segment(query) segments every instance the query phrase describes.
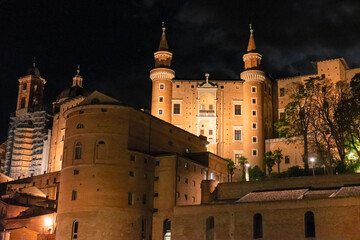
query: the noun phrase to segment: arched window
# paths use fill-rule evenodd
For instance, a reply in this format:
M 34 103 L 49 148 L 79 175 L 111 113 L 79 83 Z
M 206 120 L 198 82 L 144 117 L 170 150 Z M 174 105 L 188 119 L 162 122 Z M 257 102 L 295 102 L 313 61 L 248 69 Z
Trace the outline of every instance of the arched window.
M 165 221 L 164 219 L 163 228 L 163 239 L 166 240 L 171 240 L 171 220 L 167 219 Z
M 74 153 L 75 160 L 83 158 L 82 157 L 82 147 L 81 143 L 77 142 L 79 143 L 76 143 L 75 148 L 75 155 Z
M 206 219 L 206 240 L 214 240 L 215 238 L 215 221 L 213 216 L 211 216 Z
M 262 219 L 262 215 L 260 214 L 255 214 L 253 218 L 253 238 L 255 239 L 262 238 L 263 236 L 263 230 Z
M 106 145 L 104 141 L 100 140 L 96 145 L 96 158 L 99 159 L 104 159 L 106 156 Z
M 74 239 L 78 239 L 78 222 L 76 221 L 74 221 L 72 225 L 72 233 L 71 238 L 72 240 Z
M 314 213 L 310 211 L 309 211 L 304 214 L 305 221 L 305 238 L 308 238 L 315 237 L 315 224 Z
M 85 126 L 81 123 L 77 124 L 76 128 L 79 129 L 85 128 L 83 127 Z

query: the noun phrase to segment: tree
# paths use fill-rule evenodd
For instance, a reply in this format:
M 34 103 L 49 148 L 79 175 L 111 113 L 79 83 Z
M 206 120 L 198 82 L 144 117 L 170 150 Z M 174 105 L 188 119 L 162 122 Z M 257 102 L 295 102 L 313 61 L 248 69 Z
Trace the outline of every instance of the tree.
M 246 158 L 243 156 L 242 156 L 238 159 L 238 163 L 241 165 L 242 177 L 243 181 L 245 178 L 245 165 L 247 162 L 247 158 Z
M 302 136 L 304 143 L 303 160 L 304 164 L 305 172 L 308 172 L 309 167 L 308 162 L 308 137 L 311 132 L 310 125 L 311 120 L 314 114 L 313 109 L 313 105 L 312 100 L 314 93 L 314 83 L 321 78 L 315 77 L 317 78 L 310 78 L 304 81 L 304 83 L 294 83 L 288 92 L 290 97 L 290 102 L 286 105 L 284 113 L 280 118 L 280 119 L 275 125 L 276 129 L 279 133 L 280 137 L 285 137 L 288 141 L 292 141 L 295 137 Z
M 272 172 L 272 169 L 275 164 L 275 162 L 272 151 L 269 151 L 265 153 L 263 159 L 268 171 L 269 176 Z
M 235 166 L 234 162 L 230 159 L 224 159 L 228 162 L 227 165 L 228 181 L 228 182 L 232 182 L 232 177 L 234 173 L 235 167 Z
M 275 161 L 277 165 L 278 170 L 278 174 L 280 174 L 280 165 L 281 161 L 283 158 L 282 150 L 281 149 L 278 149 L 274 150 L 273 154 L 273 158 Z

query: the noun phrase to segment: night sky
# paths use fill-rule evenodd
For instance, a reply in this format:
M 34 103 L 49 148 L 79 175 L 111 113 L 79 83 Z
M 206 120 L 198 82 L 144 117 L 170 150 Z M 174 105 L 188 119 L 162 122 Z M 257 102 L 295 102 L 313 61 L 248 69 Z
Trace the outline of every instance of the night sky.
M 6 139 L 9 116 L 15 109 L 18 86 L 18 80 L 32 63 L 33 57 L 36 56 L 36 65 L 47 82 L 45 89 L 45 102 L 49 107 L 63 89 L 71 86 L 77 65 L 81 64 L 81 74 L 84 79 L 83 85 L 88 91 L 99 90 L 133 106 L 150 108 L 151 96 L 151 81 L 148 74 L 154 65 L 153 54 L 156 50 L 161 36 L 161 22 L 165 21 L 169 45 L 173 54 L 173 68 L 178 79 L 203 79 L 205 71 L 211 74 L 210 79 L 239 79 L 239 75 L 243 68 L 242 56 L 246 50 L 249 34 L 248 23 L 253 23 L 255 39 L 259 51 L 263 56 L 263 69 L 275 78 L 311 73 L 315 71 L 309 62 L 344 56 L 350 67 L 360 67 L 360 1 L 356 0 L 331 1 L 319 0 L 284 1 L 270 0 L 255 1 L 225 0 L 181 0 L 79 1 L 42 1 L 0 0 L 0 77 L 2 93 L 1 97 L 0 142 Z

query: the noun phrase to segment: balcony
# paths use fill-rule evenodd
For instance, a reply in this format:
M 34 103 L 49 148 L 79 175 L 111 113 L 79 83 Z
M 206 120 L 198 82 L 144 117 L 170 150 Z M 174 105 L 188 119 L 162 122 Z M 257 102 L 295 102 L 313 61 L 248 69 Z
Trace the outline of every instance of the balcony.
M 216 115 L 215 116 L 215 111 L 213 110 L 199 110 L 198 117 L 215 117 Z

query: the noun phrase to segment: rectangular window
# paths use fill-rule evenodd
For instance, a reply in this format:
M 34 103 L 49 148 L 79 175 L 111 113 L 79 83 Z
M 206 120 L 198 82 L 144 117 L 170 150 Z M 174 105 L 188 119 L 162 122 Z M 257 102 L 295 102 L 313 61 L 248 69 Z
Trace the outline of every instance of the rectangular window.
M 234 140 L 237 141 L 241 141 L 241 130 L 237 130 L 239 129 L 235 130 L 234 131 Z
M 180 114 L 180 104 L 174 104 L 173 107 L 173 114 Z
M 285 89 L 284 88 L 280 88 L 280 97 L 284 97 L 285 93 Z
M 234 105 L 234 114 L 237 115 L 241 115 L 241 105 Z
M 158 115 L 163 115 L 163 109 L 159 109 L 158 113 L 160 114 Z
M 188 200 L 188 195 L 186 193 L 184 196 L 185 200 Z
M 164 84 L 160 84 L 159 87 L 162 91 L 165 87 Z
M 204 137 L 204 130 L 202 128 L 200 131 L 200 135 L 203 135 Z
M 241 156 L 241 154 L 235 154 L 235 163 L 234 161 L 235 165 L 238 165 L 239 164 L 239 160 Z
M 74 170 L 74 175 L 79 175 L 79 170 L 74 169 L 76 170 Z
M 146 219 L 143 219 L 141 223 L 141 239 L 146 239 Z
M 205 110 L 205 105 L 201 105 L 200 108 L 200 110 Z
M 129 171 L 129 176 L 134 177 L 134 171 Z
M 46 185 L 50 184 L 49 183 L 49 179 L 46 180 Z
M 209 130 L 209 135 L 213 135 L 213 130 Z
M 255 86 L 253 86 L 252 88 L 251 86 L 251 91 L 252 93 L 256 93 L 257 91 L 255 90 L 257 90 Z
M 252 152 L 252 156 L 257 156 L 257 149 L 253 149 Z
M 210 179 L 213 180 L 213 176 L 214 177 L 212 172 L 211 174 L 210 172 Z
M 72 240 L 74 239 L 78 239 L 78 222 L 76 221 L 73 222 L 72 231 Z
M 252 124 L 252 129 L 257 129 L 257 124 L 258 123 L 254 122 Z
M 188 178 L 185 178 L 185 183 L 188 184 Z
M 213 105 L 209 105 L 209 110 L 213 110 Z
M 164 98 L 163 97 L 159 97 L 159 102 L 163 102 Z
M 77 191 L 76 190 L 72 190 L 72 198 L 70 199 L 75 200 L 77 199 Z
M 130 155 L 130 161 L 135 161 L 135 155 Z
M 143 194 L 142 199 L 142 203 L 145 204 L 146 204 L 146 194 Z
M 155 164 L 157 166 L 161 165 L 160 164 L 160 161 L 156 161 Z
M 154 194 L 154 197 L 158 197 L 159 195 L 156 191 Z
M 195 203 L 195 197 L 193 195 L 192 200 L 192 202 Z
M 133 205 L 133 193 L 132 192 L 128 192 L 128 205 Z
M 257 138 L 258 137 L 254 136 L 252 138 L 252 143 L 257 143 Z
M 256 104 L 257 103 L 257 99 L 256 98 L 252 98 L 251 100 L 252 104 Z
M 252 116 L 255 116 L 253 117 L 257 116 L 257 111 L 256 110 L 252 110 Z
M 285 156 L 285 164 L 290 164 L 290 157 L 289 156 Z

